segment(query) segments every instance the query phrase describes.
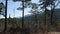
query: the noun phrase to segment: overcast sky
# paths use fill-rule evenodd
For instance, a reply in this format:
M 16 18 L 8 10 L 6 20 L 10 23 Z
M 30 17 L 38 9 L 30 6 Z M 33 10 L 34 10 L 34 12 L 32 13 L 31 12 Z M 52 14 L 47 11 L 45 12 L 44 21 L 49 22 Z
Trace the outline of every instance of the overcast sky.
M 14 10 L 15 12 L 15 17 L 21 17 L 22 15 L 22 11 L 16 9 L 20 6 L 21 2 L 14 2 L 11 0 L 9 2 L 8 0 L 8 5 L 7 14 L 8 16 L 6 17 L 9 17 L 9 13 L 11 17 L 14 17 Z M 31 8 L 26 8 L 24 14 L 26 15 L 31 14 L 29 12 Z M 38 3 L 38 0 L 32 0 L 32 2 L 37 3 Z M 5 2 L 4 0 L 0 0 L 0 2 L 6 3 Z M 0 19 L 1 18 L 4 16 L 0 15 Z M 58 9 L 60 5 L 58 5 L 57 7 Z

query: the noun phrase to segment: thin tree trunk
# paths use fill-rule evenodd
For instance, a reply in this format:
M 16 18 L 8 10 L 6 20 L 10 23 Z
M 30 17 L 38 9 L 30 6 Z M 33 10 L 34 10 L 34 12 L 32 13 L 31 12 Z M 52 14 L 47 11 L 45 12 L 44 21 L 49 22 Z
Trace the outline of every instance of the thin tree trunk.
M 35 14 L 35 18 L 36 24 L 35 22 L 36 26 L 35 24 L 36 29 L 35 27 L 35 33 L 37 33 L 38 29 L 38 25 L 37 14 Z
M 21 34 L 25 34 L 25 30 L 24 32 L 25 28 L 24 23 L 24 1 L 22 1 L 23 10 L 22 11 L 22 30 Z
M 48 0 L 45 0 L 45 21 L 46 29 L 45 33 L 48 34 L 48 26 L 47 28 L 48 24 L 47 26 L 47 21 L 46 18 L 47 20 L 46 16 L 47 18 L 46 10 L 47 12 L 46 3 L 47 5 L 46 1 Z
M 54 24 L 53 19 L 53 15 L 55 7 L 55 2 L 53 6 L 54 6 L 53 9 L 51 4 L 51 25 L 53 25 Z
M 5 9 L 5 19 L 4 28 L 3 32 L 5 32 L 7 28 L 7 1 L 9 0 L 5 0 L 6 2 L 5 6 L 6 4 Z

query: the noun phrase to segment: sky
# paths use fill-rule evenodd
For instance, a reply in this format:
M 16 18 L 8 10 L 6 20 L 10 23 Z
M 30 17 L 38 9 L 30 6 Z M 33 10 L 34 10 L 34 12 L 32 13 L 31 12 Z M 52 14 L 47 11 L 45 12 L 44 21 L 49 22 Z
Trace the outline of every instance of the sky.
M 13 17 L 22 17 L 22 11 L 21 10 L 17 10 L 17 8 L 20 6 L 21 2 L 14 2 L 11 0 L 8 1 L 7 17 L 9 17 L 9 13 L 11 17 L 13 18 Z M 24 10 L 24 15 L 29 15 L 30 13 L 29 12 L 31 8 L 27 8 Z M 2 2 L 5 3 L 5 1 L 4 0 L 0 0 L 0 2 Z M 36 1 L 32 0 L 34 3 L 37 3 L 37 0 Z M 2 15 L 0 15 L 0 18 L 3 18 L 3 16 Z M 15 13 L 15 16 L 14 16 L 14 13 Z M 14 11 L 16 11 L 14 12 Z
M 7 15 L 8 18 L 9 16 L 9 15 L 13 18 L 14 17 L 22 17 L 22 11 L 21 10 L 17 10 L 18 7 L 21 6 L 21 2 L 14 2 L 11 0 L 9 0 L 8 3 Z M 30 8 L 26 8 L 24 11 L 24 15 L 29 15 L 32 14 L 28 12 L 32 9 Z M 33 0 L 30 2 L 37 3 L 38 3 L 38 0 Z M 0 2 L 6 3 L 5 2 L 4 0 L 0 0 Z M 0 17 L 0 18 L 4 18 L 1 14 Z M 59 4 L 57 7 L 58 8 L 60 8 L 59 6 L 60 6 Z M 14 15 L 15 13 L 15 16 Z

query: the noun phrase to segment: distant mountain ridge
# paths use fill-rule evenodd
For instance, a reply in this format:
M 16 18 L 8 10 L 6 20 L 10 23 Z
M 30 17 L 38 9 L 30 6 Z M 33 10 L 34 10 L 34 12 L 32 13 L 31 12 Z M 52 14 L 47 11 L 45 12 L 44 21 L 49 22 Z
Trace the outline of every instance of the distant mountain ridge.
M 59 16 L 60 12 L 60 9 L 56 9 L 54 10 L 53 19 L 55 20 L 59 20 L 60 18 L 60 14 Z M 29 16 L 25 16 L 24 19 L 25 22 L 32 21 L 33 21 L 35 20 L 31 17 L 34 15 L 27 15 Z M 44 12 L 41 14 L 40 14 L 37 20 L 40 19 L 41 21 L 44 17 Z M 23 19 L 21 18 L 23 17 L 19 18 L 16 19 L 20 20 Z

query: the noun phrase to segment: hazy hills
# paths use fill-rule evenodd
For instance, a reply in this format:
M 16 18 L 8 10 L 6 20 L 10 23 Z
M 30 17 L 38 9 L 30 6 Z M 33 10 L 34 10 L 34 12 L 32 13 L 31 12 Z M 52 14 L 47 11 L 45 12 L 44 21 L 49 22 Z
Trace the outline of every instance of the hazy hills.
M 60 20 L 60 9 L 55 9 L 53 16 L 53 20 Z M 25 16 L 24 19 L 25 22 L 35 21 L 36 17 L 35 19 L 34 15 L 27 15 L 29 16 Z M 43 20 L 45 15 L 44 16 L 44 12 L 41 14 L 35 16 L 39 16 L 37 18 L 37 20 Z M 17 20 L 21 20 L 23 18 L 17 18 Z M 49 10 L 48 13 L 50 13 Z

